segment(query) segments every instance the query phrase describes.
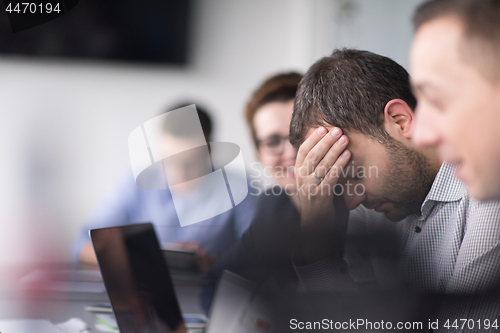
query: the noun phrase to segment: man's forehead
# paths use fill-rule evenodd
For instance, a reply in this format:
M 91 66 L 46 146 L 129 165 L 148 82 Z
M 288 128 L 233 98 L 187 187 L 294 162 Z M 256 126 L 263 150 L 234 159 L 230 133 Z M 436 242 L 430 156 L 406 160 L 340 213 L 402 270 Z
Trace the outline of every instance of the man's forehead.
M 450 80 L 455 79 L 456 71 L 456 67 L 462 65 L 462 62 L 459 55 L 459 45 L 462 39 L 462 31 L 461 24 L 457 18 L 451 17 L 442 17 L 423 24 L 416 32 L 410 51 L 410 69 L 411 75 L 410 79 L 414 87 L 419 88 L 431 85 L 438 86 L 449 83 L 448 80 L 444 80 L 442 74 L 445 74 Z

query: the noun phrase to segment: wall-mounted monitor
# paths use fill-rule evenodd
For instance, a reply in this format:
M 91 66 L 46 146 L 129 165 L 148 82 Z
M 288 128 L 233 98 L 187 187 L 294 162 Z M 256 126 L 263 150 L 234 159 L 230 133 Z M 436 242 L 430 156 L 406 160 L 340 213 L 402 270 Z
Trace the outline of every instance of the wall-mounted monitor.
M 44 24 L 16 33 L 12 32 L 6 12 L 1 3 L 0 24 L 0 55 L 21 55 L 50 58 L 69 58 L 107 60 L 184 65 L 188 60 L 188 43 L 192 0 L 81 0 L 74 8 L 62 16 Z

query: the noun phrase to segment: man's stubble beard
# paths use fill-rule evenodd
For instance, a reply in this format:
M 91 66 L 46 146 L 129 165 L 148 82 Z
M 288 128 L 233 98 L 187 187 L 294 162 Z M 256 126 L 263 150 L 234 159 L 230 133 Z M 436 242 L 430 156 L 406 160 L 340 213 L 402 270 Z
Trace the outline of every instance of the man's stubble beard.
M 386 215 L 391 221 L 399 221 L 412 214 L 421 215 L 421 206 L 430 190 L 434 181 L 436 174 L 429 159 L 422 153 L 410 148 L 390 136 L 384 144 L 388 157 L 387 169 L 382 176 L 382 190 L 387 201 L 390 201 L 393 205 L 393 210 Z

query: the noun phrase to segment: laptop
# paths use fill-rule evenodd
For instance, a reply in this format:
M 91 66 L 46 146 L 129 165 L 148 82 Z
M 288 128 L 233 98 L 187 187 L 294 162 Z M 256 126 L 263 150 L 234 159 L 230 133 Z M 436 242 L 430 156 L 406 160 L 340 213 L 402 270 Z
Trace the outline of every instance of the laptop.
M 118 328 L 121 333 L 135 333 L 139 332 L 152 333 L 185 332 L 186 327 L 174 289 L 169 269 L 163 255 L 152 223 L 141 223 L 114 227 L 90 230 L 90 234 L 102 276 L 116 320 Z

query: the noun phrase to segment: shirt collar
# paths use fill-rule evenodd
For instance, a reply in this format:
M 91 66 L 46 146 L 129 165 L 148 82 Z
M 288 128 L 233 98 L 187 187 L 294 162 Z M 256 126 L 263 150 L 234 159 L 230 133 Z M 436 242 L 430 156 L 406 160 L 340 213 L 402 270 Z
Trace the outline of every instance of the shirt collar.
M 457 166 L 452 164 L 443 163 L 440 168 L 436 176 L 431 188 L 422 205 L 421 209 L 423 213 L 427 202 L 431 201 L 438 202 L 451 202 L 456 201 L 464 197 L 467 193 L 467 189 L 464 183 L 457 179 L 454 175 Z

